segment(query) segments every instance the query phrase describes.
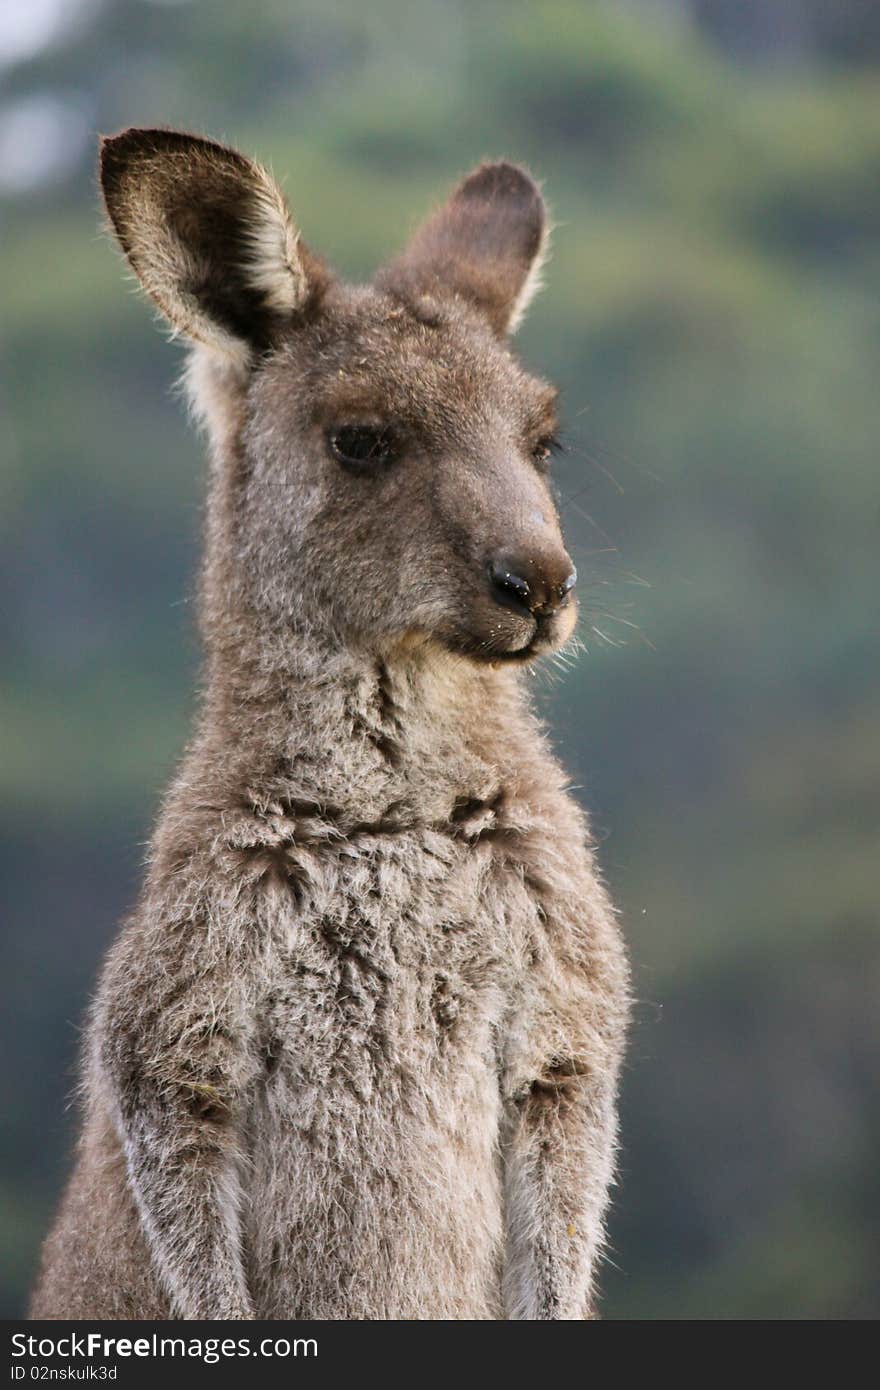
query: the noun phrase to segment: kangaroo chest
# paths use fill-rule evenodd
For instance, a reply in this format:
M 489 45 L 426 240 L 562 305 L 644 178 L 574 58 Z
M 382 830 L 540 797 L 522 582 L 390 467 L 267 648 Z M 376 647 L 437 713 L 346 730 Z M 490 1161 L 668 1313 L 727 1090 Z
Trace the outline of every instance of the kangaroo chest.
M 253 1287 L 266 1316 L 283 1309 L 328 1309 L 358 1307 L 358 1289 L 375 1291 L 377 1279 L 396 1316 L 499 1316 L 502 1210 L 499 1145 L 502 1111 L 500 1072 L 507 1023 L 522 981 L 536 918 L 522 879 L 492 843 L 425 829 L 373 835 L 321 850 L 306 900 L 277 905 L 273 985 L 262 1019 L 265 1072 L 251 1115 L 246 1243 Z
M 358 842 L 324 847 L 306 901 L 279 902 L 271 985 L 262 1020 L 267 1090 L 279 1105 L 295 1093 L 300 1106 L 308 1093 L 324 1107 L 332 1096 L 337 1107 L 367 1101 L 396 1089 L 419 1094 L 433 1087 L 454 1091 L 478 1074 L 497 1073 L 499 1038 L 521 980 L 536 917 L 521 877 L 491 844 L 424 830 L 361 837 Z

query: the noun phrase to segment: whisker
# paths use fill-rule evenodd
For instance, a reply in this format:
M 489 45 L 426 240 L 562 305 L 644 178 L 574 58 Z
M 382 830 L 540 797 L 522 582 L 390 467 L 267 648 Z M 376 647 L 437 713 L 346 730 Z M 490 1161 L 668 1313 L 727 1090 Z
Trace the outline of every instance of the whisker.
M 611 545 L 611 539 L 591 514 L 584 509 L 572 498 L 565 505 L 571 507 L 598 532 L 601 537 Z

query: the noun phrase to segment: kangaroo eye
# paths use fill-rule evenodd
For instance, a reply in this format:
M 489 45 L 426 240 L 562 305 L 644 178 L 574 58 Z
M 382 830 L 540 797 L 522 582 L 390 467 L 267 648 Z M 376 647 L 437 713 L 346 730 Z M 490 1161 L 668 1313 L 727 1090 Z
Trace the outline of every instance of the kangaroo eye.
M 537 468 L 543 472 L 548 471 L 552 454 L 558 449 L 559 445 L 555 436 L 546 436 L 537 441 L 532 451 L 532 457 Z
M 353 471 L 366 472 L 386 466 L 395 460 L 399 451 L 392 431 L 386 426 L 379 427 L 353 425 L 334 428 L 328 436 L 329 447 L 336 460 Z

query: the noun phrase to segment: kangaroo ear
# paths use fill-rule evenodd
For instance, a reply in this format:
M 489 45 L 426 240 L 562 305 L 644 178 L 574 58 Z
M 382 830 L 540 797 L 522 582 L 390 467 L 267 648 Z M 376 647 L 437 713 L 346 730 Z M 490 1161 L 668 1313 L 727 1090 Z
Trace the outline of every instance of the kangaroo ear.
M 449 198 L 418 230 L 405 251 L 378 279 L 381 286 L 404 296 L 458 294 L 483 311 L 499 338 L 516 329 L 537 289 L 548 237 L 546 208 L 536 183 L 524 168 L 505 162 L 483 164 L 466 177 Z
M 177 332 L 238 358 L 266 348 L 284 323 L 303 311 L 324 286 L 327 274 L 302 244 L 280 190 L 265 170 L 233 150 L 192 135 L 166 130 L 130 129 L 101 141 L 100 178 L 106 208 L 116 236 L 137 276 Z

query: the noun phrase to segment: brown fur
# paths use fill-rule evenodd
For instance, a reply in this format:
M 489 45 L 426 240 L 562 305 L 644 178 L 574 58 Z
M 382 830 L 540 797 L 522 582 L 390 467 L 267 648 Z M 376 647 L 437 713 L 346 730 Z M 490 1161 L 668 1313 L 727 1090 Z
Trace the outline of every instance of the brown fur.
M 140 904 L 111 950 L 92 1011 L 83 1080 L 85 1118 L 75 1171 L 47 1246 L 32 1308 L 34 1318 L 580 1318 L 593 1313 L 593 1276 L 613 1162 L 616 1082 L 627 1009 L 627 973 L 616 922 L 596 872 L 585 824 L 529 704 L 521 666 L 569 637 L 576 617 L 567 558 L 541 460 L 553 425 L 553 392 L 519 366 L 503 339 L 528 297 L 546 232 L 541 196 L 526 172 L 505 164 L 476 170 L 373 287 L 343 288 L 303 245 L 279 192 L 259 166 L 210 142 L 169 132 L 129 131 L 103 144 L 102 175 L 109 216 L 133 267 L 174 326 L 195 341 L 187 379 L 212 457 L 202 601 L 207 684 L 195 736 L 162 809 Z M 394 439 L 390 457 L 364 466 L 332 454 L 355 424 Z

